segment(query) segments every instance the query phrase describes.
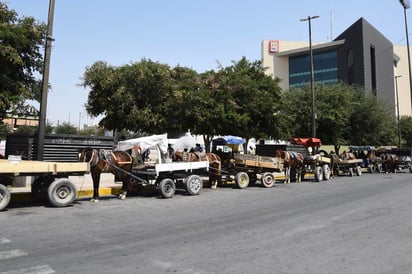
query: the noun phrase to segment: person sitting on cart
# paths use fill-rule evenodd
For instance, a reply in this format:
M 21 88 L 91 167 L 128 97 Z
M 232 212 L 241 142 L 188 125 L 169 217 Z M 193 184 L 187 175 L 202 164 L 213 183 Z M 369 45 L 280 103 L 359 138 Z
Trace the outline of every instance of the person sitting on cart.
M 168 144 L 167 153 L 167 158 L 168 158 L 173 160 L 175 157 L 174 153 L 174 149 L 170 143 Z

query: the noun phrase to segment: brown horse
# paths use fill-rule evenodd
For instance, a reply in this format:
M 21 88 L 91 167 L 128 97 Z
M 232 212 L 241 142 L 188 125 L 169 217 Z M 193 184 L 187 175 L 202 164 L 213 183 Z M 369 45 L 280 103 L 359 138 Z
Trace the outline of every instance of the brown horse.
M 101 173 L 111 173 L 115 175 L 115 180 L 119 180 L 122 181 L 122 190 L 119 199 L 125 199 L 127 191 L 129 179 L 129 176 L 120 170 L 124 170 L 130 172 L 132 168 L 132 158 L 127 152 L 121 151 L 110 151 L 106 150 L 96 149 L 87 148 L 80 151 L 79 156 L 79 160 L 82 162 L 90 162 L 90 170 L 92 178 L 93 184 L 93 196 L 91 200 L 93 202 L 99 202 L 99 193 L 100 177 Z
M 397 159 L 397 154 L 385 153 L 380 154 L 380 155 L 382 162 L 382 168 L 385 173 L 396 173 Z
M 216 189 L 217 185 L 221 180 L 221 158 L 217 154 L 211 153 L 188 152 L 178 150 L 174 152 L 173 159 L 177 161 L 185 161 L 189 162 L 202 161 L 209 161 L 209 181 L 212 189 Z
M 280 157 L 284 161 L 285 179 L 284 183 L 288 185 L 291 181 L 291 168 L 295 169 L 296 173 L 296 182 L 300 183 L 303 169 L 303 160 L 304 158 L 302 154 L 300 153 L 290 151 L 276 150 L 275 155 L 276 157 Z

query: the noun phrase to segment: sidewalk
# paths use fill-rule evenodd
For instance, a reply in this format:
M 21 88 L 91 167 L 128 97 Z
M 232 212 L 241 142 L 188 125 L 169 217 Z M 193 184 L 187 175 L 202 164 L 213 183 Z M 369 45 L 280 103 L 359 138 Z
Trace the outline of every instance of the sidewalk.
M 69 178 L 74 184 L 76 188 L 77 192 L 77 199 L 86 198 L 91 198 L 93 194 L 93 184 L 92 179 L 90 174 L 87 174 L 83 176 L 69 176 Z M 23 201 L 26 202 L 35 201 L 31 194 L 31 190 L 30 179 L 25 180 L 21 180 L 17 185 L 9 188 L 11 195 L 11 202 Z M 121 182 L 114 182 L 114 175 L 109 173 L 102 173 L 101 176 L 99 191 L 99 195 L 102 197 L 106 196 L 119 195 L 121 187 Z

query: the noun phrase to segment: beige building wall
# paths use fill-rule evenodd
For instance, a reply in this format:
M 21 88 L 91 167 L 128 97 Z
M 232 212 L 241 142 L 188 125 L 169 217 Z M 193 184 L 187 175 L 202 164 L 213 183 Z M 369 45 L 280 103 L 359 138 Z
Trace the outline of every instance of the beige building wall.
M 408 115 L 410 116 L 412 115 L 411 102 L 411 94 L 409 78 L 408 61 L 407 50 L 407 46 L 394 45 L 394 52 L 400 59 L 398 62 L 396 67 L 394 67 L 394 76 L 402 76 L 397 78 L 397 83 L 399 95 L 399 112 L 400 116 Z M 395 87 L 394 102 L 396 102 L 396 85 Z M 396 83 L 394 79 L 394 86 Z

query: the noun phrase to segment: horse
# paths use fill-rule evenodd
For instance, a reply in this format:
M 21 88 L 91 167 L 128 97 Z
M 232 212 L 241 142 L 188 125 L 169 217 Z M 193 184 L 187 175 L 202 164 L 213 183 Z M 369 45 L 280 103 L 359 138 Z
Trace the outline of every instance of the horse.
M 173 160 L 180 161 L 192 162 L 199 161 L 209 161 L 209 182 L 212 189 L 216 189 L 221 180 L 221 158 L 217 154 L 211 153 L 188 152 L 181 151 L 177 149 L 174 153 Z
M 382 168 L 385 173 L 396 173 L 397 161 L 397 154 L 385 153 L 380 154 L 380 155 L 382 162 Z
M 120 194 L 117 198 L 124 200 L 126 196 L 129 184 L 129 176 L 124 172 L 121 171 L 131 172 L 133 163 L 131 156 L 127 152 L 121 151 L 116 151 L 97 149 L 88 148 L 84 149 L 79 152 L 79 161 L 84 162 L 90 162 L 90 172 L 92 177 L 93 185 L 93 195 L 90 202 L 99 202 L 99 193 L 100 177 L 101 173 L 111 173 L 115 175 L 115 179 L 122 181 L 122 189 Z
M 276 150 L 275 155 L 275 156 L 280 158 L 283 159 L 284 163 L 285 173 L 285 179 L 284 184 L 290 184 L 291 170 L 293 167 L 296 171 L 296 180 L 299 184 L 300 183 L 302 178 L 303 164 L 303 160 L 304 158 L 302 154 L 300 153 L 290 151 Z

